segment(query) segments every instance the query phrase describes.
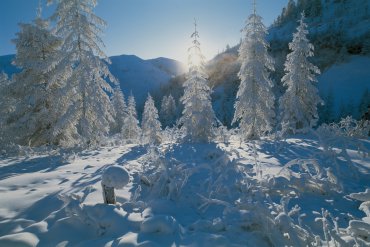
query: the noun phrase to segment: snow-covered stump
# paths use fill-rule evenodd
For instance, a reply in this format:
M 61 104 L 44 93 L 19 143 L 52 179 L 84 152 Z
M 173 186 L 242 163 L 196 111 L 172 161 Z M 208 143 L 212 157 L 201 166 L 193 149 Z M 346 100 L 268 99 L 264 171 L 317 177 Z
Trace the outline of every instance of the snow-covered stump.
M 102 186 L 102 190 L 104 202 L 106 204 L 115 204 L 116 202 L 116 198 L 114 189 L 121 189 L 128 184 L 129 180 L 129 174 L 126 169 L 120 166 L 111 166 L 106 169 L 105 170 L 102 176 L 102 180 L 101 182 Z

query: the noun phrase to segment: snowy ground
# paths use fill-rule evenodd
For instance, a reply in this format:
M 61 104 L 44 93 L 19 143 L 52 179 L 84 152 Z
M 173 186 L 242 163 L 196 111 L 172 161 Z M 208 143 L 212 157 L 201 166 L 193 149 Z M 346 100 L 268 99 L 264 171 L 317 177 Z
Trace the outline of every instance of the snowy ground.
M 118 147 L 107 147 L 77 153 L 56 151 L 38 152 L 27 151 L 16 157 L 1 157 L 0 162 L 0 246 L 276 246 L 289 245 L 298 246 L 315 242 L 320 236 L 323 245 L 334 244 L 333 239 L 338 236 L 352 244 L 347 230 L 350 220 L 361 220 L 365 215 L 359 208 L 361 202 L 350 198 L 348 194 L 363 192 L 370 187 L 370 159 L 353 148 L 344 153 L 334 148 L 333 153 L 325 152 L 314 137 L 302 136 L 285 140 L 274 141 L 266 140 L 240 144 L 236 138 L 228 144 L 163 144 L 157 149 L 132 144 Z M 112 165 L 124 166 L 130 173 L 130 182 L 123 190 L 116 190 L 118 205 L 103 205 L 101 185 L 101 176 L 105 168 Z M 363 140 L 363 144 L 370 149 L 370 140 Z

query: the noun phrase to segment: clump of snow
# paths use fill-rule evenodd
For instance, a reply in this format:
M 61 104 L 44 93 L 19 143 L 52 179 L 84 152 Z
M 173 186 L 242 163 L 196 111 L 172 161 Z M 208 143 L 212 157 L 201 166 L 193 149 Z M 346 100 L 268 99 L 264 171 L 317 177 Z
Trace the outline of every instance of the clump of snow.
M 356 243 L 360 243 L 365 246 L 370 246 L 370 189 L 366 189 L 366 191 L 365 192 L 355 193 L 350 194 L 349 197 L 363 202 L 360 206 L 359 209 L 363 211 L 366 215 L 366 217 L 363 217 L 362 220 L 352 220 L 349 222 L 349 226 L 347 229 L 350 234 L 355 238 L 356 242 Z
M 364 202 L 366 201 L 370 201 L 370 189 L 366 189 L 365 192 L 355 193 L 350 194 L 349 197 L 350 197 L 356 200 Z
M 128 231 L 128 227 L 134 227 L 138 228 L 140 226 L 127 221 L 127 217 L 128 213 L 122 207 L 114 205 L 100 204 L 88 205 L 83 203 L 84 199 L 74 194 L 70 195 L 65 195 L 61 196 L 61 198 L 65 204 L 64 210 L 67 216 L 66 220 L 76 222 L 80 225 L 86 225 L 91 228 L 95 231 L 98 236 L 107 234 L 114 235 L 118 235 Z
M 116 189 L 121 189 L 129 183 L 130 178 L 129 174 L 127 170 L 121 166 L 120 166 L 114 165 L 116 166 L 110 166 L 106 169 L 105 170 L 102 176 L 102 184 L 108 187 L 112 187 Z

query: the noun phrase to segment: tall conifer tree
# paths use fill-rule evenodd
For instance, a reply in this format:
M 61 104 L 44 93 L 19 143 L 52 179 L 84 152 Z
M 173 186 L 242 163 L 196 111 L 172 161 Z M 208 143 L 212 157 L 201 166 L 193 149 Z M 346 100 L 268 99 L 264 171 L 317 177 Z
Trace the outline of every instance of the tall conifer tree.
M 57 91 L 60 87 L 59 80 L 60 78 L 56 68 L 59 63 L 61 40 L 54 35 L 49 30 L 49 22 L 41 19 L 41 6 L 39 6 L 37 18 L 31 24 L 20 24 L 21 29 L 17 36 L 13 41 L 15 43 L 17 52 L 14 62 L 16 66 L 22 69 L 21 72 L 15 75 L 9 92 L 16 101 L 15 108 L 8 120 L 10 130 L 13 134 L 15 142 L 22 145 L 33 145 L 54 144 L 52 132 L 53 128 L 56 124 L 58 113 L 55 107 L 57 99 Z
M 100 138 L 108 134 L 110 122 L 113 120 L 113 109 L 107 93 L 112 91 L 111 85 L 105 80 L 108 78 L 115 83 L 115 78 L 110 72 L 107 66 L 108 58 L 100 48 L 105 46 L 99 36 L 106 25 L 104 20 L 94 14 L 93 9 L 97 4 L 97 0 L 50 0 L 57 3 L 56 10 L 52 18 L 57 21 L 56 32 L 64 41 L 62 48 L 63 55 L 62 68 L 67 78 L 63 90 L 61 91 L 58 109 L 62 116 L 59 120 L 54 132 L 55 137 L 61 141 L 63 145 L 72 145 L 78 143 L 85 145 L 89 145 L 99 143 Z
M 144 108 L 141 125 L 143 141 L 147 143 L 160 143 L 161 141 L 161 124 L 159 120 L 158 111 L 152 98 L 149 94 L 145 103 Z
M 127 106 L 125 100 L 124 95 L 119 85 L 117 85 L 114 89 L 114 90 L 111 101 L 114 108 L 115 115 L 114 118 L 115 120 L 113 124 L 112 132 L 115 133 L 121 133 L 124 121 L 124 120 L 127 116 Z
M 254 13 L 250 15 L 243 30 L 244 38 L 239 49 L 239 58 L 241 62 L 241 67 L 238 76 L 241 80 L 237 94 L 235 106 L 235 112 L 233 120 L 233 124 L 239 122 L 241 138 L 248 139 L 257 139 L 273 129 L 275 113 L 274 110 L 274 95 L 272 91 L 273 83 L 270 77 L 270 72 L 274 70 L 273 61 L 268 52 L 268 44 L 266 41 L 267 30 L 262 21 L 262 18 L 256 14 L 256 9 L 254 6 Z
M 307 38 L 308 33 L 307 26 L 305 22 L 304 14 L 302 14 L 297 31 L 293 36 L 293 41 L 288 45 L 291 51 L 288 55 L 285 64 L 285 74 L 282 79 L 283 85 L 287 88 L 285 93 L 280 99 L 281 124 L 283 132 L 288 133 L 295 133 L 306 132 L 316 124 L 318 119 L 318 113 L 317 108 L 322 102 L 317 89 L 314 83 L 317 82 L 316 75 L 320 74 L 320 70 L 307 59 L 314 56 L 314 48 Z
M 139 122 L 137 118 L 136 104 L 134 96 L 131 94 L 128 99 L 127 111 L 127 115 L 123 122 L 122 135 L 125 140 L 132 142 L 138 142 L 140 134 L 140 131 Z
M 186 134 L 187 141 L 196 142 L 211 141 L 214 135 L 214 131 L 215 115 L 212 107 L 210 93 L 211 95 L 211 90 L 208 84 L 208 77 L 205 72 L 204 67 L 204 57 L 201 52 L 196 21 L 195 24 L 195 30 L 191 37 L 193 38 L 192 45 L 188 50 L 189 52 L 189 67 L 188 78 L 184 85 L 184 94 L 181 99 L 184 106 L 180 123 Z

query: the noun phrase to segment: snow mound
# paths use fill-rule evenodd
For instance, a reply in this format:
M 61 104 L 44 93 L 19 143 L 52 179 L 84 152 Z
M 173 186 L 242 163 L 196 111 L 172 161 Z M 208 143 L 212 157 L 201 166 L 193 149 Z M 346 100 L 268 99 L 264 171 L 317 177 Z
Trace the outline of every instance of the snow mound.
M 155 215 L 157 216 L 150 217 L 144 220 L 142 223 L 140 228 L 141 232 L 146 233 L 156 233 L 171 234 L 179 229 L 178 223 L 176 221 L 172 216 L 164 215 Z
M 340 190 L 340 186 L 338 184 L 338 180 L 330 168 L 322 169 L 322 165 L 320 165 L 316 159 L 297 159 L 289 161 L 286 165 L 284 165 L 281 169 L 276 176 L 274 176 L 268 180 L 269 187 L 276 191 L 278 187 L 281 191 L 293 188 L 297 190 L 302 192 L 306 192 L 310 191 L 316 193 L 326 194 L 331 191 L 336 191 Z
M 111 166 L 106 169 L 105 170 L 102 176 L 102 184 L 103 184 L 108 187 L 113 187 L 116 189 L 121 189 L 129 183 L 129 178 L 130 180 L 129 174 L 127 170 L 120 166 Z
M 18 233 L 4 236 L 0 237 L 0 246 L 22 247 L 32 247 L 37 246 L 37 245 L 39 242 L 39 238 L 35 235 L 31 233 L 27 232 L 21 232 L 23 233 Z

